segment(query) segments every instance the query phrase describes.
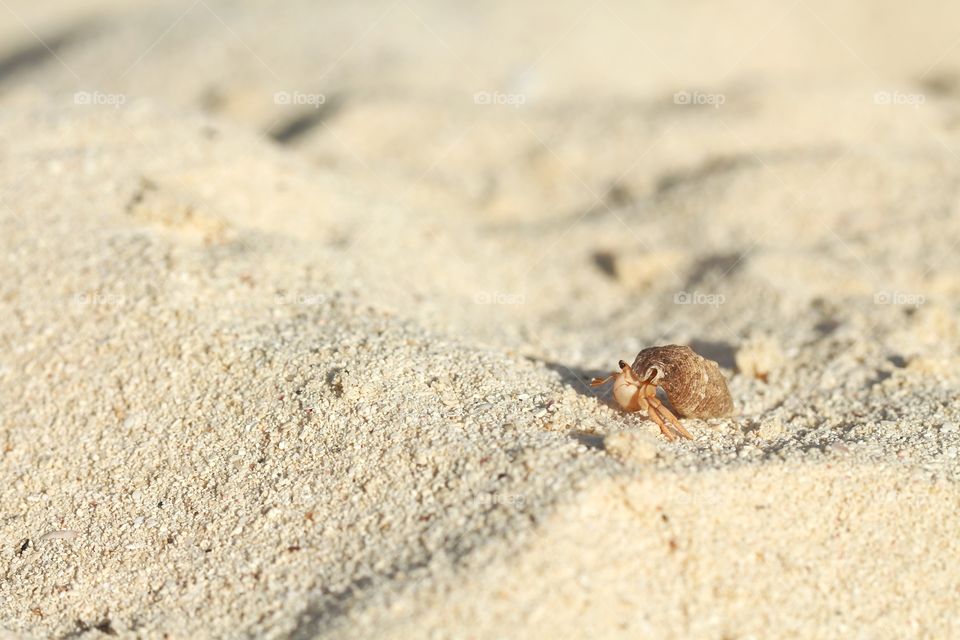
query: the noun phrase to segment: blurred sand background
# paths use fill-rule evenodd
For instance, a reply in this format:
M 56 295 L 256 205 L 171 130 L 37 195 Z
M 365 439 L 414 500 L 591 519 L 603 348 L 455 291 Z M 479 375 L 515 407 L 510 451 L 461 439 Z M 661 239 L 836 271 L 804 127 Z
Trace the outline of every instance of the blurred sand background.
M 87 2 L 0 0 L 0 633 L 21 637 L 560 638 L 950 637 L 960 635 L 960 321 L 960 8 L 941 2 L 748 1 L 475 3 L 405 0 L 347 3 L 304 1 Z M 739 413 L 732 419 L 684 421 L 696 440 L 669 444 L 644 416 L 624 414 L 584 382 L 650 344 L 686 343 L 722 365 Z

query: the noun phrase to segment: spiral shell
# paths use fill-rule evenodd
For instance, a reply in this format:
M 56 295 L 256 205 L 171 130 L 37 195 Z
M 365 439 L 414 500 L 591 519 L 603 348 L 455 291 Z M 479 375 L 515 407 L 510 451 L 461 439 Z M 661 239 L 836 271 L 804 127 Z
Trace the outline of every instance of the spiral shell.
M 664 390 L 670 402 L 679 417 L 702 418 L 725 417 L 733 414 L 733 403 L 725 379 L 716 362 L 702 357 L 687 346 L 669 345 L 648 348 L 639 352 L 631 368 L 641 380 L 650 380 Z

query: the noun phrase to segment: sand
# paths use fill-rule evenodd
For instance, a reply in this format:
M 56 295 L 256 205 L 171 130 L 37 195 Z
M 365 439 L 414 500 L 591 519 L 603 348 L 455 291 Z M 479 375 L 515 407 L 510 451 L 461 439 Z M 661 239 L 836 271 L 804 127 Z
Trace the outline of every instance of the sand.
M 935 3 L 672 3 L 644 9 L 627 2 L 487 3 L 464 10 L 443 2 L 289 3 L 45 3 L 5 0 L 0 9 L 0 637 L 570 638 L 949 637 L 960 634 L 960 302 L 960 59 L 958 10 Z M 649 345 L 685 343 L 722 365 L 737 411 L 733 418 L 683 421 L 695 440 L 669 443 L 645 416 L 624 413 L 588 381 Z

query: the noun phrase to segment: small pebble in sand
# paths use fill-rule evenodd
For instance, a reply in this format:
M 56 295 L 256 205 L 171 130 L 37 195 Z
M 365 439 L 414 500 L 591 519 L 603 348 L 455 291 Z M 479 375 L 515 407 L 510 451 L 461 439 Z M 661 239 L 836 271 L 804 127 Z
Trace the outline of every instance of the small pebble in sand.
M 657 444 L 653 438 L 645 434 L 625 431 L 607 435 L 603 441 L 605 450 L 613 457 L 623 463 L 646 463 L 657 457 Z
M 764 421 L 760 426 L 757 433 L 762 440 L 773 440 L 779 438 L 784 432 L 784 426 L 780 418 L 775 417 Z
M 770 375 L 782 366 L 784 359 L 780 345 L 772 338 L 765 336 L 756 336 L 747 340 L 737 351 L 735 355 L 735 362 L 739 371 L 767 383 Z
M 54 540 L 73 540 L 79 535 L 77 531 L 71 530 L 54 530 L 46 533 L 37 540 L 40 542 L 44 542 Z

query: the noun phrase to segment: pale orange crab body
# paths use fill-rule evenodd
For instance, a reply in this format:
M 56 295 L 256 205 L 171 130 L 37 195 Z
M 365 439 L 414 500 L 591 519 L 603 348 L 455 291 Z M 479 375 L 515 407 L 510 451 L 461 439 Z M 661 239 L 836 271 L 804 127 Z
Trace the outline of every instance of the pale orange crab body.
M 621 360 L 618 365 L 620 370 L 605 378 L 594 378 L 591 386 L 599 386 L 613 378 L 613 398 L 622 409 L 629 412 L 644 411 L 658 426 L 663 434 L 672 441 L 675 437 L 673 431 L 688 439 L 693 439 L 674 414 L 657 398 L 656 391 L 658 387 L 662 388 L 673 408 L 680 417 L 706 418 L 730 416 L 733 412 L 733 402 L 718 363 L 702 357 L 686 346 L 669 345 L 644 349 L 637 356 L 631 367 Z M 667 420 L 674 430 L 667 427 Z

